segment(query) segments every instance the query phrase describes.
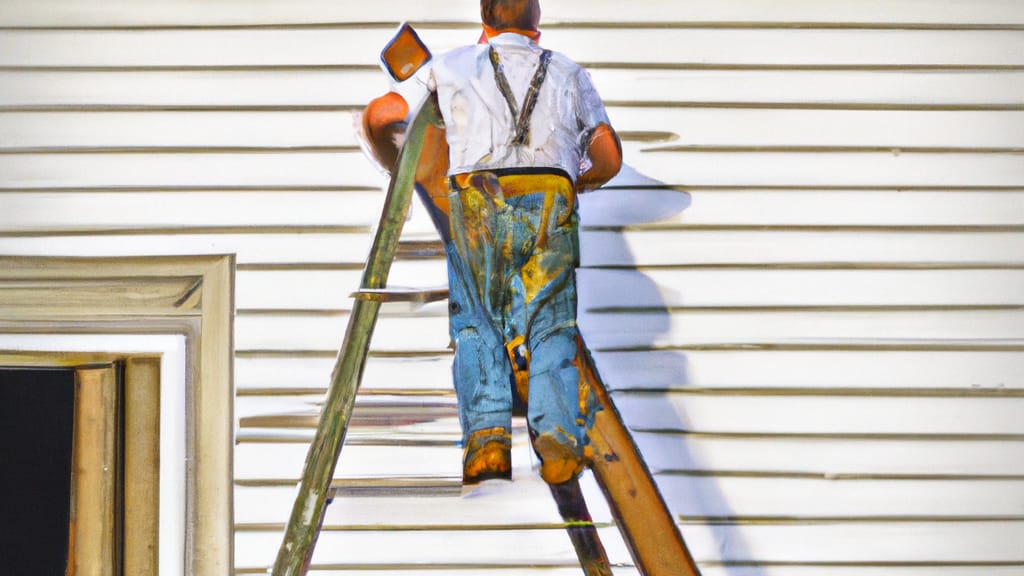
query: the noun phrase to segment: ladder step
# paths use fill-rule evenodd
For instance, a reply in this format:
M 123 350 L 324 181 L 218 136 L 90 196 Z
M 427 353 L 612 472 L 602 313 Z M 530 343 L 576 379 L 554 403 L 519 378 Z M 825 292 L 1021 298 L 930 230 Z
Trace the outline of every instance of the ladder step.
M 400 478 L 333 479 L 330 485 L 330 493 L 329 498 L 344 497 L 358 497 L 405 496 L 420 497 L 459 496 L 462 492 L 462 486 L 461 477 L 421 477 L 412 476 Z
M 407 288 L 399 287 L 379 289 L 361 289 L 349 295 L 352 297 L 361 300 L 387 303 L 396 302 L 419 303 L 423 304 L 447 299 L 449 292 L 447 286 L 439 286 L 428 288 Z
M 397 251 L 395 255 L 395 259 L 411 260 L 444 259 L 446 254 L 445 248 L 443 242 L 438 239 L 432 239 L 428 240 L 400 240 L 398 244 Z

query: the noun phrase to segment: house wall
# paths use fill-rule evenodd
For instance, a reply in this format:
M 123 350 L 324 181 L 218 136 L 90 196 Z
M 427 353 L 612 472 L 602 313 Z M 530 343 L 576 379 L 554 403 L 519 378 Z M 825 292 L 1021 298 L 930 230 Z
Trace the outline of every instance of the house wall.
M 544 43 L 587 65 L 624 142 L 628 170 L 606 189 L 583 199 L 582 323 L 601 369 L 703 571 L 708 576 L 1006 576 L 1024 571 L 1024 184 L 1024 4 L 1009 0 L 730 0 L 617 2 L 568 0 L 544 4 Z M 352 113 L 388 88 L 376 56 L 401 19 L 411 20 L 435 53 L 476 39 L 476 3 L 235 0 L 127 2 L 3 0 L 0 11 L 0 253 L 8 255 L 123 255 L 236 253 L 236 572 L 259 574 L 272 562 L 344 326 L 383 196 L 383 179 L 362 156 L 352 129 Z M 384 310 L 337 480 L 339 490 L 313 563 L 319 574 L 463 574 L 575 574 L 574 556 L 543 487 L 530 473 L 525 439 L 516 437 L 517 482 L 462 497 L 444 303 Z M 429 254 L 396 262 L 391 284 L 426 287 L 445 283 L 443 261 Z M 601 524 L 617 574 L 636 574 L 613 527 Z M 404 238 L 429 242 L 434 234 L 418 209 Z M 594 503 L 597 520 L 608 522 L 607 509 Z

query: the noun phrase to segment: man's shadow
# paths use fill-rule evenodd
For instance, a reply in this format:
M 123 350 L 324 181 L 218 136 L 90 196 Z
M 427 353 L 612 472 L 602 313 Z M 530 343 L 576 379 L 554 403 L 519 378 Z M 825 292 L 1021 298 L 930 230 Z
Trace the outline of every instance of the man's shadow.
M 637 262 L 626 238 L 626 227 L 668 220 L 686 210 L 692 202 L 691 195 L 643 175 L 624 164 L 621 173 L 600 190 L 580 196 L 581 265 L 578 271 L 579 321 L 582 332 L 612 399 L 639 394 L 656 399 L 656 415 L 627 407 L 623 401 L 616 404 L 652 472 L 666 502 L 677 521 L 693 517 L 712 518 L 731 518 L 735 516 L 714 478 L 705 474 L 699 455 L 693 453 L 685 432 L 691 431 L 685 414 L 671 402 L 671 391 L 701 384 L 692 380 L 686 353 L 661 346 L 674 321 L 666 296 L 671 294 L 673 303 L 685 302 L 685 286 L 661 286 L 644 273 L 642 263 Z M 749 548 L 729 522 L 709 522 L 706 532 L 686 540 L 696 560 L 750 560 Z M 637 433 L 648 420 L 671 424 L 668 428 L 680 433 Z M 704 540 L 709 533 L 718 552 L 713 557 L 692 548 L 697 539 Z M 758 576 L 762 571 L 749 568 L 726 568 L 728 574 Z M 685 523 L 682 532 L 687 538 Z

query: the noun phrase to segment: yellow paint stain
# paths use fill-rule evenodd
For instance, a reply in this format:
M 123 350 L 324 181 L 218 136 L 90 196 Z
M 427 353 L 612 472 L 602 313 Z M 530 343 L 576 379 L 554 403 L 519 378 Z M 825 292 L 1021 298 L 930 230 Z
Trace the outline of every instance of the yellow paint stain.
M 564 266 L 552 267 L 546 266 L 544 261 L 545 259 L 542 253 L 531 258 L 521 269 L 521 277 L 525 291 L 524 299 L 528 302 L 532 302 L 543 288 L 549 284 L 564 271 Z

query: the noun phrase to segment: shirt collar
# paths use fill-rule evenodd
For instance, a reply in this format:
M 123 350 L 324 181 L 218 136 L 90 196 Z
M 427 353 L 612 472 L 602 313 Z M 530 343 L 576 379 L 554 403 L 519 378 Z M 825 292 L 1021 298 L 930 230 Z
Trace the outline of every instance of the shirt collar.
M 506 32 L 490 38 L 488 43 L 498 45 L 514 45 L 526 47 L 534 46 L 535 44 L 529 37 L 513 32 Z

